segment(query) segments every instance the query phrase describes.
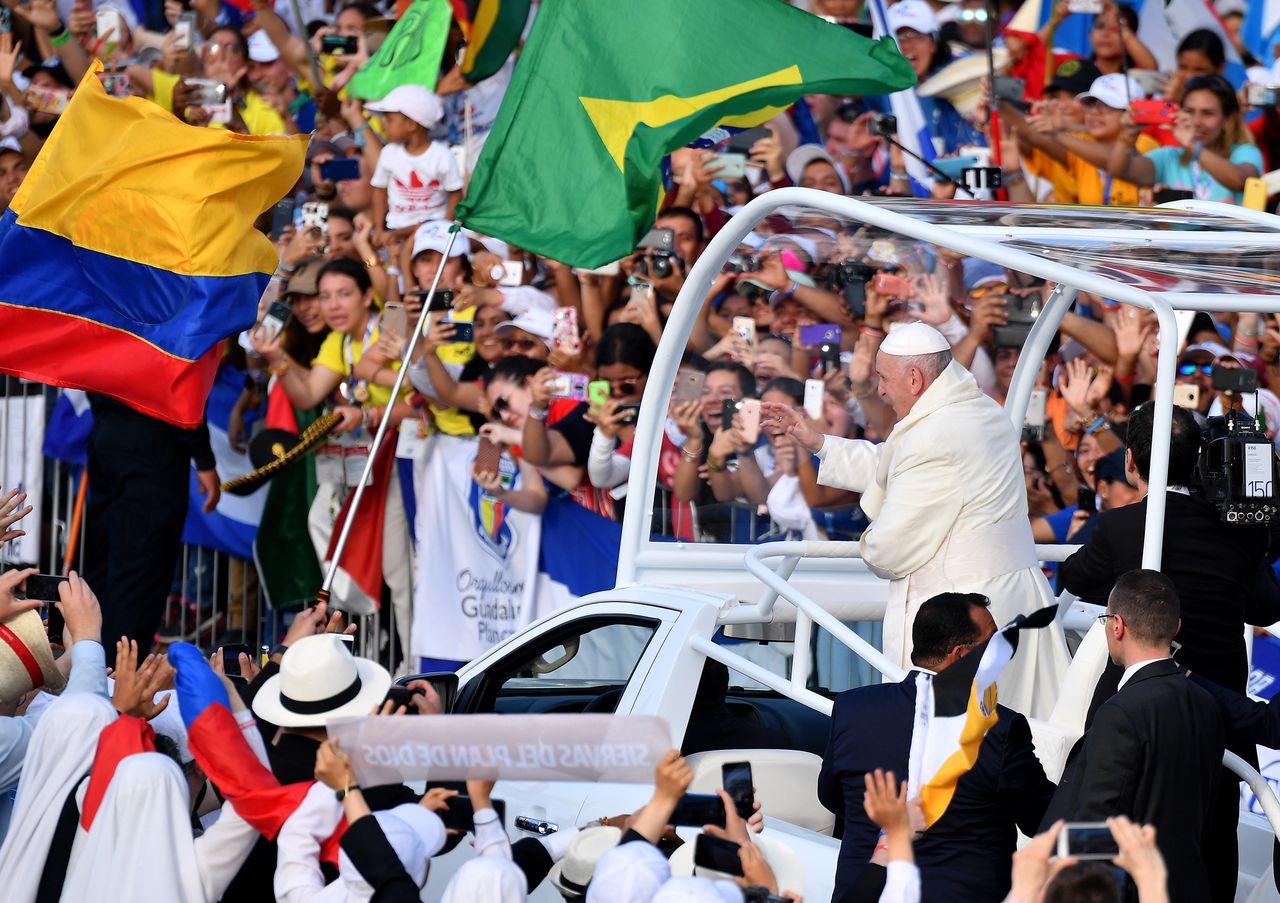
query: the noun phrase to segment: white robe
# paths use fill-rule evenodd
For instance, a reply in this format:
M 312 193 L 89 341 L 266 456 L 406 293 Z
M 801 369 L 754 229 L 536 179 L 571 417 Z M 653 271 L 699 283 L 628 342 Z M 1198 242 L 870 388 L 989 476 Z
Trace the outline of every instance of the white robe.
M 911 625 L 922 602 L 942 592 L 974 592 L 988 596 L 998 626 L 1055 601 L 1034 554 L 1018 434 L 998 404 L 984 395 L 969 372 L 953 360 L 881 444 L 827 436 L 820 452 L 819 483 L 862 493 L 861 507 L 872 522 L 860 539 L 861 556 L 872 571 L 890 581 L 890 595 L 884 621 L 884 653 L 910 668 Z M 1069 661 L 1062 629 L 1057 625 L 1021 634 L 1019 650 L 999 682 L 1000 702 L 1029 716 L 1048 718 Z

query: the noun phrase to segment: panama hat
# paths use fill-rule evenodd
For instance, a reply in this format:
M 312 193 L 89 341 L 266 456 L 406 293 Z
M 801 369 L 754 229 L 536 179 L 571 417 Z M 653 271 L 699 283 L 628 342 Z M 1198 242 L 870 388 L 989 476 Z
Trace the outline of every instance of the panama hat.
M 0 624 L 0 702 L 12 703 L 31 690 L 41 687 L 51 690 L 60 690 L 66 683 L 57 668 L 42 620 L 36 611 L 27 611 Z
M 975 54 L 955 60 L 917 86 L 917 93 L 921 96 L 935 96 L 949 101 L 962 116 L 974 116 L 982 99 L 981 81 L 989 75 L 988 61 L 985 55 Z M 995 71 L 1002 72 L 1009 62 L 1009 52 L 1001 47 L 996 47 L 993 52 Z
M 623 834 L 620 828 L 604 825 L 582 829 L 570 844 L 564 857 L 554 865 L 548 875 L 550 881 L 562 895 L 583 897 L 590 882 L 597 862 L 607 852 L 617 846 Z
M 265 682 L 253 700 L 253 712 L 259 719 L 281 727 L 322 727 L 331 719 L 369 714 L 372 708 L 383 701 L 392 682 L 389 672 L 376 662 L 351 655 L 347 644 L 332 634 L 318 634 L 300 639 L 288 648 L 280 662 L 280 671 Z

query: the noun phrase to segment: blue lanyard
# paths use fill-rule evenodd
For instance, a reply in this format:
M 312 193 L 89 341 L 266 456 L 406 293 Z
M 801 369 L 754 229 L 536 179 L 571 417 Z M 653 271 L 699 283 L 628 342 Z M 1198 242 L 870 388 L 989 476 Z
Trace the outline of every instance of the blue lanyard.
M 1112 192 L 1113 177 L 1110 173 L 1106 173 L 1103 178 L 1104 186 L 1102 205 L 1105 206 L 1109 206 Z

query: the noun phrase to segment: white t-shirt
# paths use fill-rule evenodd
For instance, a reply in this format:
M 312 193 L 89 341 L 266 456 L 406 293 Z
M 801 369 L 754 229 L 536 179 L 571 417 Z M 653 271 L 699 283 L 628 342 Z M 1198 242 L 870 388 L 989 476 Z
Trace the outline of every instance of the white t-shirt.
M 462 188 L 464 183 L 453 155 L 445 143 L 433 140 L 423 153 L 415 156 L 408 153 L 402 144 L 388 143 L 382 150 L 371 183 L 373 187 L 387 189 L 388 207 L 385 226 L 390 230 L 411 227 L 426 221 L 448 219 L 448 193 Z

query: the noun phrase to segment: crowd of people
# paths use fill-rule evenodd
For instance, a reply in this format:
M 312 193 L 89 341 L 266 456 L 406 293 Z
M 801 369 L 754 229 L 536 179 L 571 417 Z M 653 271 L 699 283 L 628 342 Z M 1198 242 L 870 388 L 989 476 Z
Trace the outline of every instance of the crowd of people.
M 653 801 L 625 818 L 512 843 L 498 824 L 484 782 L 468 782 L 475 825 L 443 828 L 452 788 L 357 788 L 346 752 L 324 735 L 326 719 L 380 710 L 392 676 L 459 667 L 556 605 L 555 599 L 473 597 L 458 636 L 441 627 L 447 589 L 473 579 L 439 538 L 473 537 L 512 569 L 488 584 L 534 585 L 540 521 L 553 505 L 589 516 L 605 536 L 631 503 L 649 507 L 652 535 L 688 541 L 748 543 L 783 537 L 873 541 L 891 535 L 862 478 L 832 479 L 838 439 L 884 443 L 938 379 L 1003 406 L 1031 324 L 1053 285 L 1024 273 L 824 216 L 773 216 L 760 223 L 718 274 L 697 315 L 665 416 L 654 498 L 628 497 L 639 406 L 674 302 L 711 238 L 754 196 L 793 185 L 848 196 L 967 198 L 964 171 L 999 168 L 1002 197 L 1013 203 L 1149 206 L 1182 197 L 1267 207 L 1265 175 L 1280 159 L 1280 106 L 1248 90 L 1280 81 L 1239 42 L 1241 3 L 1218 1 L 1221 26 L 1182 34 L 1168 71 L 1141 39 L 1134 6 L 1105 0 L 1091 20 L 1088 52 L 1064 52 L 1053 43 L 1072 6 L 1060 1 L 1037 32 L 1011 27 L 1017 3 L 899 1 L 887 7 L 884 24 L 924 85 L 985 51 L 994 33 L 1008 78 L 972 80 L 917 96 L 934 167 L 920 171 L 895 137 L 888 97 L 807 96 L 754 132 L 733 131 L 670 153 L 668 186 L 652 227 L 629 256 L 599 269 L 576 268 L 451 224 L 520 56 L 474 86 L 461 73 L 462 30 L 451 27 L 437 79 L 362 102 L 349 88 L 400 13 L 368 2 L 265 3 L 3 0 L 0 34 L 0 200 L 7 206 L 96 57 L 108 92 L 152 101 L 188 124 L 254 135 L 311 134 L 306 168 L 294 191 L 258 221 L 280 256 L 255 327 L 227 343 L 219 373 L 240 391 L 224 431 L 242 455 L 265 425 L 298 434 L 332 413 L 329 438 L 267 483 L 254 560 L 236 563 L 289 616 L 287 633 L 264 638 L 270 662 L 242 656 L 243 679 L 224 687 L 203 662 L 171 655 L 179 682 L 214 680 L 238 722 L 214 747 L 245 747 L 271 787 L 318 781 L 280 824 L 215 776 L 221 754 L 187 743 L 194 714 L 166 702 L 175 672 L 162 657 L 143 657 L 154 639 L 218 646 L 218 635 L 166 622 L 193 470 L 207 512 L 224 498 L 207 428 L 183 430 L 94 394 L 84 575 L 62 584 L 63 656 L 22 632 L 16 693 L 1 685 L 0 790 L 14 795 L 0 873 L 13 899 L 416 899 L 431 858 L 470 830 L 479 856 L 453 877 L 445 900 L 520 900 L 547 880 L 568 900 L 767 899 L 784 891 L 754 840 L 761 818 L 708 830 L 739 844 L 743 875 L 733 885 L 671 875 L 669 818 L 691 775 L 675 752 L 657 768 Z M 1056 792 L 1036 758 L 1024 718 L 1051 688 L 1028 677 L 984 750 L 951 823 L 919 833 L 903 789 L 914 693 L 873 700 L 862 687 L 840 698 L 819 792 L 843 830 L 838 900 L 1119 900 L 1114 869 L 1052 860 L 1064 821 L 1105 819 L 1141 901 L 1233 899 L 1238 781 L 1218 765 L 1223 746 L 1251 759 L 1259 715 L 1239 708 L 1248 673 L 1244 627 L 1280 621 L 1269 530 L 1225 526 L 1193 486 L 1203 421 L 1240 402 L 1213 384 L 1214 369 L 1249 369 L 1261 388 L 1244 403 L 1272 439 L 1279 428 L 1280 318 L 1252 313 L 1196 314 L 1180 337 L 1163 576 L 1141 571 L 1157 351 L 1155 314 L 1083 292 L 1064 319 L 1035 382 L 1043 407 L 1023 429 L 1018 497 L 1000 502 L 1038 542 L 1084 545 L 1070 560 L 1030 570 L 1101 606 L 1111 662 L 1094 695 L 1088 731 Z M 914 594 L 890 637 L 903 663 L 936 674 L 991 636 L 1002 600 L 929 602 Z M 356 558 L 373 562 L 371 576 L 341 575 L 332 605 L 351 616 L 389 612 L 387 667 L 350 654 L 341 617 L 313 604 L 348 506 L 372 456 Z M 869 35 L 872 15 L 860 0 L 795 0 L 807 12 Z M 1178 664 L 1195 672 L 1176 703 L 1150 696 L 1176 635 Z M 34 607 L 16 596 L 29 570 L 0 575 L 0 634 Z M 1140 759 L 1133 737 L 1188 750 L 1186 771 Z M 925 522 L 906 522 L 877 551 L 904 556 L 931 535 Z M 24 496 L 8 493 L 0 510 L 0 544 L 21 535 Z M 337 703 L 308 696 L 318 669 L 360 692 Z M 929 325 L 925 356 L 891 347 L 909 322 Z M 960 483 L 922 502 L 920 515 L 962 505 Z M 441 712 L 431 684 L 413 682 L 411 704 L 424 715 Z M 98 760 L 122 745 L 134 752 L 98 785 Z M 1127 729 L 1153 711 L 1165 717 L 1169 735 Z M 1025 640 L 1029 670 L 1063 660 Z M 240 632 L 263 616 L 246 603 L 225 626 Z M 534 542 L 532 555 L 515 564 L 513 529 Z M 1228 80 L 1234 57 L 1248 64 L 1249 86 Z M 867 737 L 868 716 L 902 728 Z M 385 422 L 391 438 L 375 455 L 371 438 Z M 420 336 L 403 380 L 399 372 L 414 331 Z M 1017 829 L 1035 839 L 1014 854 Z M 1160 795 L 1194 797 L 1178 810 Z

